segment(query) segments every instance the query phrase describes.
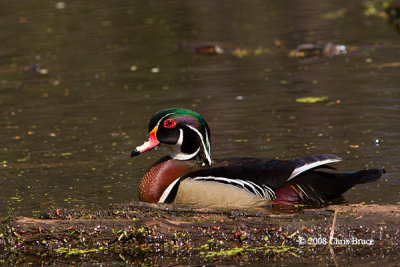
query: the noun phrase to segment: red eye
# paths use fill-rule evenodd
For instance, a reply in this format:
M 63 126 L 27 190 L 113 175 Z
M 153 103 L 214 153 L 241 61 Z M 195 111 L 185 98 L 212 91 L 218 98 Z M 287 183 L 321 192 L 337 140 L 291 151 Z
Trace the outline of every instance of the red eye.
M 173 128 L 175 125 L 176 124 L 174 120 L 172 119 L 167 119 L 166 121 L 165 119 L 164 126 L 166 128 Z

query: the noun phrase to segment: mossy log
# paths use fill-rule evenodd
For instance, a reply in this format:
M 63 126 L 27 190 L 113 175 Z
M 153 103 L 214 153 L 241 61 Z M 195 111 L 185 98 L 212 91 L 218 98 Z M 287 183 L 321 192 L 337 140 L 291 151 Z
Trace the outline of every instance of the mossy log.
M 291 263 L 320 263 L 340 265 L 374 263 L 378 264 L 396 262 L 400 251 L 399 243 L 400 235 L 400 205 L 338 205 L 317 209 L 275 209 L 270 212 L 261 211 L 193 209 L 186 207 L 181 207 L 140 203 L 130 203 L 122 205 L 115 205 L 109 209 L 95 212 L 84 210 L 50 210 L 43 213 L 40 219 L 23 217 L 9 218 L 2 222 L 0 238 L 0 263 L 7 264 L 21 263 L 44 264 L 64 264 L 68 263 L 83 264 L 109 264 L 114 263 L 156 265 L 217 264 L 239 264 L 260 262 Z

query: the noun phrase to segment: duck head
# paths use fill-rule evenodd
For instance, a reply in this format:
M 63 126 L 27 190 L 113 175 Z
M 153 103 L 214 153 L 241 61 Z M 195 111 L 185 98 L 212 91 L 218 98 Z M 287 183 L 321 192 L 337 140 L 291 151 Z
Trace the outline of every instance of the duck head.
M 211 165 L 210 146 L 210 131 L 207 123 L 202 116 L 195 112 L 187 109 L 179 108 L 173 108 L 160 111 L 153 115 L 149 122 L 148 137 L 146 141 L 141 145 L 132 150 L 131 157 L 139 155 L 144 152 L 156 147 L 161 144 L 169 146 L 170 150 L 169 156 L 174 159 L 179 160 L 189 160 L 198 158 L 202 164 Z

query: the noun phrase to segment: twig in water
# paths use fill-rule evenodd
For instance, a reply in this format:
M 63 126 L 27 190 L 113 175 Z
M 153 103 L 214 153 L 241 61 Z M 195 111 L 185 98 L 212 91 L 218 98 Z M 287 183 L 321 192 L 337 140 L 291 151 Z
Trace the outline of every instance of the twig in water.
M 329 240 L 328 244 L 331 255 L 334 262 L 335 266 L 339 266 L 335 257 L 334 251 L 332 245 L 333 238 L 334 234 L 335 227 L 337 214 L 338 213 L 337 209 L 335 209 L 333 219 L 330 233 Z

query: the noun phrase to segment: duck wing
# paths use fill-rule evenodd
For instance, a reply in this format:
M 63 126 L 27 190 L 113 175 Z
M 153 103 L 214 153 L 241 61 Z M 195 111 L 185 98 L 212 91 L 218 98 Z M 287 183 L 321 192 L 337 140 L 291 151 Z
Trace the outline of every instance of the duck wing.
M 339 157 L 335 155 L 331 154 L 322 154 L 324 155 L 305 156 L 303 157 L 290 160 L 292 162 L 296 165 L 296 167 L 288 179 L 289 180 L 293 179 L 294 178 L 300 174 L 305 172 L 319 167 L 334 169 L 334 168 L 328 166 L 327 164 L 328 164 L 341 161 L 343 160 Z
M 186 174 L 181 178 L 183 179 L 212 180 L 225 183 L 230 181 L 235 184 L 234 180 L 248 181 L 260 186 L 265 185 L 275 189 L 281 187 L 287 182 L 302 173 L 318 167 L 331 168 L 325 164 L 341 161 L 341 158 L 331 154 L 322 154 L 324 155 L 307 156 L 289 160 L 282 160 L 259 158 L 232 158 L 216 160 L 214 167 L 203 168 Z

